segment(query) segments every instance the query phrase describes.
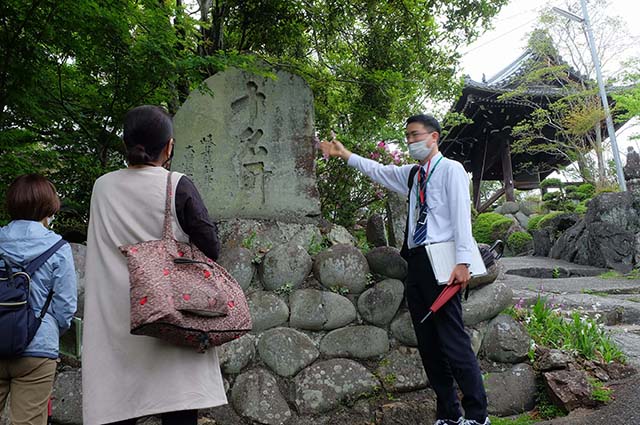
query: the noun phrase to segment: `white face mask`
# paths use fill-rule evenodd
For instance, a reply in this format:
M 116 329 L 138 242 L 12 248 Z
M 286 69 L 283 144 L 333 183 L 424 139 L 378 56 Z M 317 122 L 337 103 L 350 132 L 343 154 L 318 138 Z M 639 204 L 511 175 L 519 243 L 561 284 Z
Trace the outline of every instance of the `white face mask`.
M 51 217 L 48 217 L 46 218 L 47 222 L 47 227 L 50 227 L 55 217 L 53 214 Z
M 433 149 L 433 145 L 429 147 L 426 140 L 415 142 L 408 145 L 409 154 L 413 158 L 419 161 L 421 161 L 428 157 Z

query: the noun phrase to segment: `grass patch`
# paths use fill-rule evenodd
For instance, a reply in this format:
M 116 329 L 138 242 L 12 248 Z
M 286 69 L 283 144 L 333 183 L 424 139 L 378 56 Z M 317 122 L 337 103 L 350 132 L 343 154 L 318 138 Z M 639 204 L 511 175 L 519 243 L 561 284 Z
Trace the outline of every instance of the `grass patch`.
M 532 425 L 538 422 L 529 415 L 525 413 L 516 417 L 508 418 L 503 418 L 494 416 L 490 416 L 490 420 L 492 425 Z
M 625 362 L 625 356 L 606 332 L 603 325 L 597 323 L 598 315 L 594 318 L 584 317 L 577 311 L 563 312 L 560 308 L 549 306 L 545 297 L 538 296 L 535 304 L 530 308 L 512 308 L 506 312 L 524 324 L 536 345 L 544 346 L 559 349 L 579 355 L 590 360 L 600 360 L 606 362 L 616 361 Z
M 610 270 L 599 275 L 600 278 L 605 279 L 628 279 L 632 280 L 635 279 L 640 279 L 640 268 L 634 268 L 629 273 L 623 274 L 618 272 L 614 270 Z

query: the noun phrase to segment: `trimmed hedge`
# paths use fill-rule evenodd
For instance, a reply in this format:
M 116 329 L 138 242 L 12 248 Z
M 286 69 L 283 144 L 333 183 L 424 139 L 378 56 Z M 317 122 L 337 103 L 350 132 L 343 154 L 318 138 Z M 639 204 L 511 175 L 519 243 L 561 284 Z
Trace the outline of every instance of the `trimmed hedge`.
M 533 241 L 533 237 L 527 232 L 518 231 L 513 233 L 508 237 L 507 241 L 507 245 L 512 252 L 517 255 L 528 251 L 532 248 Z
M 527 226 L 527 230 L 530 232 L 539 228 L 539 222 L 546 216 L 542 214 L 538 214 L 530 217 Z
M 489 213 L 483 213 L 478 215 L 473 225 L 473 235 L 477 242 L 480 243 L 491 244 L 496 240 L 504 237 L 504 235 L 514 222 L 512 219 L 505 217 L 500 214 L 491 212 Z

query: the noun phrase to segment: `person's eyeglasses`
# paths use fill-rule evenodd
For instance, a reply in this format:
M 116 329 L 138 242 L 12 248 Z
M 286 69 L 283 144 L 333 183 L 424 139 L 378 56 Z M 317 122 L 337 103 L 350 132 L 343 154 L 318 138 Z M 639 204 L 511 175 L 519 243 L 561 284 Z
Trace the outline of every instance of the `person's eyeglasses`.
M 405 138 L 408 142 L 409 139 L 414 139 L 419 136 L 427 134 L 429 134 L 432 132 L 424 132 L 412 131 L 414 132 L 406 133 L 405 134 Z

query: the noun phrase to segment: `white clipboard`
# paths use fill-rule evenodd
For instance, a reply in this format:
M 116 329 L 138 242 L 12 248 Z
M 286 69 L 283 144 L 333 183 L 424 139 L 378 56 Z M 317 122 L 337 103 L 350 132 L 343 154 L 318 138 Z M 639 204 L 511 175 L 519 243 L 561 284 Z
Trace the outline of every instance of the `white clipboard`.
M 456 255 L 455 242 L 452 241 L 425 245 L 426 252 L 432 267 L 434 274 L 439 285 L 448 283 L 451 273 L 456 265 Z M 486 275 L 487 271 L 476 243 L 474 241 L 474 249 L 472 249 L 472 255 L 469 269 L 472 278 Z

